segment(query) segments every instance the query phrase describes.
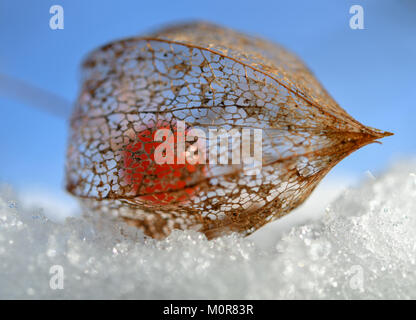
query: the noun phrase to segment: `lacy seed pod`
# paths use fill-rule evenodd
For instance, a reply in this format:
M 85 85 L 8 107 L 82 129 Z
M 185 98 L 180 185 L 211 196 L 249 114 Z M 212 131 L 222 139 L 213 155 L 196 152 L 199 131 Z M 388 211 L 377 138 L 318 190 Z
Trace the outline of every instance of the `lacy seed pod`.
M 363 125 L 346 113 L 327 93 L 299 59 L 278 45 L 204 22 L 174 26 L 146 36 L 117 41 L 104 46 L 91 53 L 83 64 L 83 82 L 81 92 L 71 119 L 71 131 L 67 162 L 67 190 L 81 199 L 87 207 L 105 214 L 114 213 L 154 238 L 163 238 L 175 228 L 199 230 L 211 238 L 230 232 L 249 234 L 265 224 L 288 213 L 303 202 L 329 170 L 347 155 L 364 146 L 390 134 Z M 229 131 L 235 129 L 241 135 L 241 130 L 261 130 L 261 142 L 248 141 L 249 148 L 261 148 L 261 162 L 255 174 L 248 174 L 243 163 L 216 162 L 213 158 L 195 163 L 189 160 L 189 148 L 195 147 L 195 141 L 203 142 L 211 131 L 220 129 Z M 157 163 L 154 158 L 159 146 L 169 140 L 173 146 L 171 150 L 165 148 L 163 156 L 174 153 L 174 163 Z M 216 151 L 219 157 L 235 151 L 239 154 L 241 145 L 219 145 Z M 170 132 L 162 140 L 154 139 L 159 132 Z M 195 128 L 205 135 L 195 135 Z

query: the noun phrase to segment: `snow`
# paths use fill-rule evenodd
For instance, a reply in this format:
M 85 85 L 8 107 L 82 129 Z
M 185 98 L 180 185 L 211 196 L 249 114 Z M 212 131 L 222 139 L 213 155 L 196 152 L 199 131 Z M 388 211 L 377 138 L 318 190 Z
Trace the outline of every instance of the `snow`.
M 260 245 L 262 230 L 247 239 L 232 235 L 209 241 L 200 233 L 177 231 L 161 241 L 145 238 L 141 232 L 122 223 L 100 216 L 67 218 L 64 222 L 55 222 L 45 217 L 41 210 L 21 206 L 9 189 L 3 187 L 0 198 L 0 299 L 26 298 L 42 298 L 60 299 L 79 298 L 96 299 L 100 298 L 217 299 L 254 299 L 321 298 L 326 299 L 377 298 L 416 298 L 416 162 L 408 162 L 395 165 L 379 177 L 370 176 L 358 186 L 344 192 L 332 202 L 322 215 L 284 233 L 268 233 L 268 246 Z M 279 219 L 271 226 L 279 226 Z

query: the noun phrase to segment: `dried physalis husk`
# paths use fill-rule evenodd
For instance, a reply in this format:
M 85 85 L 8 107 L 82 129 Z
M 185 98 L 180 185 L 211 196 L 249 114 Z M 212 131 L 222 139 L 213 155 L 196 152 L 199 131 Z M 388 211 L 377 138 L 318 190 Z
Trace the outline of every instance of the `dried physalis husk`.
M 155 238 L 164 238 L 173 228 L 200 230 L 210 238 L 229 232 L 237 232 L 247 235 L 269 222 L 288 213 L 302 203 L 331 168 L 350 153 L 389 134 L 363 125 L 346 113 L 327 93 L 299 59 L 278 45 L 204 22 L 171 27 L 150 35 L 113 42 L 92 52 L 83 64 L 83 85 L 71 122 L 71 131 L 67 165 L 67 190 L 81 199 L 87 207 L 108 214 L 115 213 L 131 224 L 143 229 L 146 234 Z M 211 159 L 194 163 L 177 161 L 171 164 L 158 164 L 155 160 L 155 152 L 162 142 L 156 142 L 155 135 L 161 128 L 173 133 L 166 138 L 177 147 L 181 141 L 186 149 L 176 147 L 173 151 L 177 160 L 197 141 L 203 141 L 204 135 L 188 140 L 185 136 L 196 128 L 208 135 L 212 129 L 235 130 L 262 130 L 260 143 L 249 142 L 249 148 L 261 147 L 260 169 L 253 174 L 248 173 L 243 162 L 222 164 Z M 217 156 L 227 154 L 240 148 L 231 144 L 217 147 Z

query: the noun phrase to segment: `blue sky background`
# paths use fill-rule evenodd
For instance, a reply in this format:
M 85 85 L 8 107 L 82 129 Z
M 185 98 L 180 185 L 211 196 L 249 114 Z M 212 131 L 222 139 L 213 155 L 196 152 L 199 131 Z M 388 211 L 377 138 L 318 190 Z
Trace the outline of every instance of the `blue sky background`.
M 381 129 L 394 132 L 395 136 L 383 139 L 383 145 L 373 144 L 362 149 L 347 158 L 331 172 L 331 176 L 359 176 L 366 171 L 379 172 L 395 159 L 414 155 L 416 150 L 416 107 L 414 101 L 416 66 L 416 1 L 264 1 L 260 0 L 216 1 L 154 1 L 103 1 L 93 0 L 41 1 L 0 0 L 0 72 L 22 79 L 74 102 L 79 86 L 79 65 L 85 55 L 94 48 L 112 40 L 139 34 L 164 24 L 179 21 L 199 19 L 210 21 L 253 34 L 281 43 L 302 58 L 339 104 L 362 123 Z M 62 190 L 64 183 L 64 165 L 68 126 L 66 121 L 20 102 L 0 97 L 0 182 L 11 183 L 15 188 L 25 190 L 34 186 L 50 190 Z M 64 7 L 65 29 L 53 31 L 49 27 L 49 7 L 58 3 Z M 350 30 L 349 25 L 349 9 L 354 3 L 364 7 L 365 30 Z

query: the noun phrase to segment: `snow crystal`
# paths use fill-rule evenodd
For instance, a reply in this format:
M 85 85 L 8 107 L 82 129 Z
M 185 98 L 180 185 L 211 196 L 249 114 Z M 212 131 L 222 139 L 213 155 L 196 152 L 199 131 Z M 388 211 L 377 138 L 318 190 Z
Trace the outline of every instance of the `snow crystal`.
M 189 231 L 175 231 L 166 240 L 158 241 L 144 237 L 140 231 L 110 218 L 100 217 L 69 218 L 62 224 L 47 219 L 39 210 L 32 211 L 19 206 L 19 202 L 6 189 L 0 198 L 0 299 L 27 298 L 50 298 L 54 299 L 91 298 L 227 299 L 334 298 L 416 298 L 416 163 L 396 165 L 383 175 L 365 181 L 358 187 L 348 190 L 335 200 L 320 219 L 298 226 L 276 239 L 273 248 L 260 248 L 251 237 L 247 238 L 231 235 L 209 241 L 200 233 Z

